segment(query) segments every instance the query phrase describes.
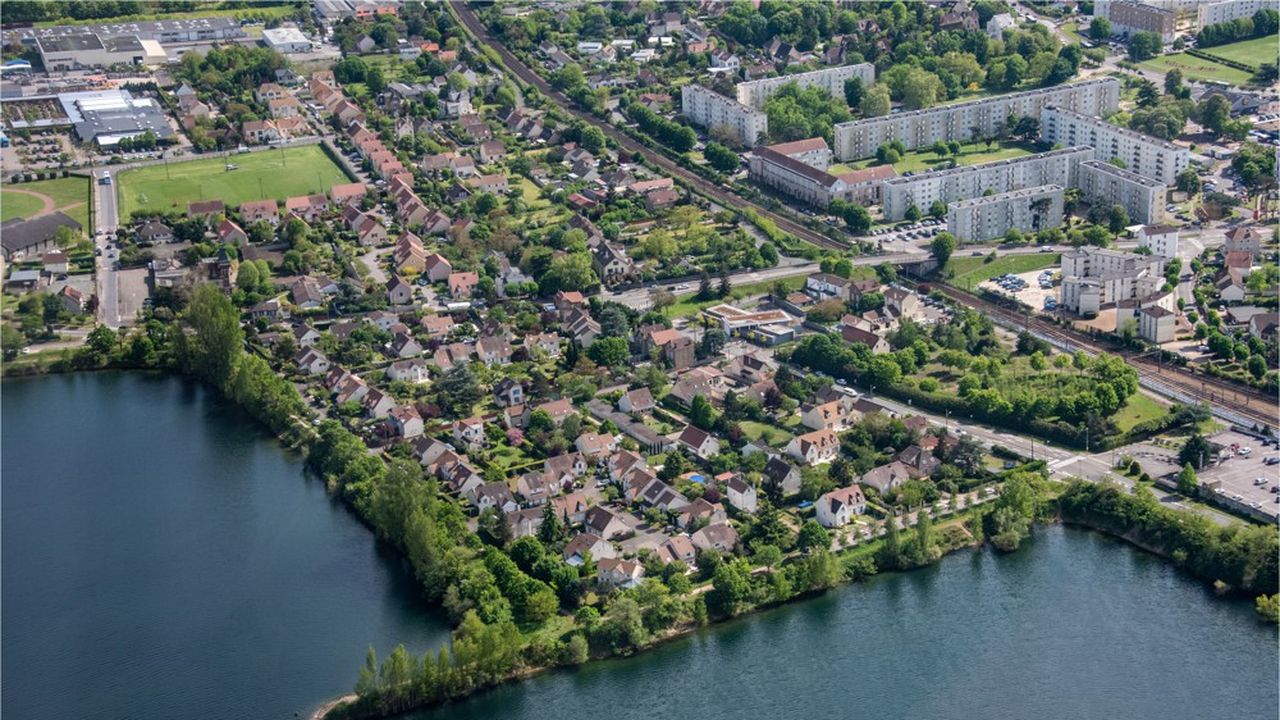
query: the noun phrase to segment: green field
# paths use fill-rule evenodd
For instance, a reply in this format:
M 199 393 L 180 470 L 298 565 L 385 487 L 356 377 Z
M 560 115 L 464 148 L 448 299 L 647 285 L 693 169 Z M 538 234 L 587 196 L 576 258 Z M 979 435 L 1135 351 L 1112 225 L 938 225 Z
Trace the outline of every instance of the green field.
M 1256 68 L 1262 63 L 1276 61 L 1277 50 L 1280 46 L 1280 37 L 1263 37 L 1204 49 L 1203 53 Z
M 222 199 L 231 208 L 247 201 L 271 198 L 279 200 L 310 193 L 326 193 L 335 184 L 350 182 L 342 170 L 332 162 L 318 144 L 282 150 L 271 150 L 188 162 L 157 165 L 126 171 L 118 176 L 122 200 L 121 219 L 128 219 L 136 210 L 184 211 L 188 202 L 197 200 Z M 226 162 L 234 164 L 238 168 L 229 172 L 225 169 Z
M 38 193 L 52 200 L 55 210 L 61 210 L 87 228 L 89 219 L 89 180 L 85 177 L 72 176 L 58 179 L 8 185 L 0 189 L 0 221 L 6 221 L 16 217 L 29 218 L 39 213 L 45 204 L 42 198 L 36 197 L 28 193 Z
M 904 154 L 899 162 L 894 164 L 894 168 L 900 175 L 910 172 L 928 170 L 954 157 L 959 166 L 964 166 L 996 161 L 1030 154 L 1035 151 L 1020 145 L 1008 143 L 1002 144 L 993 144 L 989 151 L 985 142 L 963 144 L 960 156 L 947 155 L 941 158 L 931 150 L 923 149 L 911 151 Z M 830 172 L 835 173 L 850 170 L 862 169 L 876 164 L 876 160 L 869 159 L 842 166 L 833 166 Z
M 108 22 L 113 23 L 229 17 L 265 20 L 289 17 L 295 12 L 291 4 L 271 5 L 258 4 L 252 7 L 231 9 L 206 9 L 168 13 L 139 13 L 100 18 L 77 19 L 66 17 L 50 20 L 39 21 L 33 24 L 39 28 L 61 25 L 82 25 Z
M 1184 52 L 1157 57 L 1139 64 L 1140 68 L 1164 74 L 1175 68 L 1180 70 L 1187 80 L 1218 81 L 1240 86 L 1248 85 L 1251 77 L 1250 73 L 1189 55 Z
M 768 293 L 777 281 L 775 280 L 747 284 L 731 288 L 730 297 L 724 298 L 715 298 L 708 300 L 697 300 L 697 293 L 690 293 L 677 296 L 677 302 L 665 310 L 666 314 L 671 317 L 686 317 L 695 315 L 705 308 L 724 303 L 734 303 L 736 299 Z M 801 276 L 796 276 L 780 279 L 790 291 L 804 286 L 807 277 Z M 712 281 L 713 291 L 718 288 L 718 279 L 713 276 Z
M 946 266 L 955 274 L 950 283 L 957 287 L 971 288 L 988 279 L 1009 273 L 1018 274 L 1038 270 L 1055 265 L 1059 262 L 1060 255 L 1056 253 L 1013 255 L 999 258 L 989 263 L 985 262 L 985 256 L 972 256 L 958 257 L 953 255 Z M 966 248 L 961 248 L 958 252 L 963 253 Z
M 1167 413 L 1167 408 L 1143 393 L 1139 392 L 1130 396 L 1125 406 L 1119 409 L 1111 418 L 1116 424 L 1120 432 L 1127 432 L 1137 424 L 1162 417 Z

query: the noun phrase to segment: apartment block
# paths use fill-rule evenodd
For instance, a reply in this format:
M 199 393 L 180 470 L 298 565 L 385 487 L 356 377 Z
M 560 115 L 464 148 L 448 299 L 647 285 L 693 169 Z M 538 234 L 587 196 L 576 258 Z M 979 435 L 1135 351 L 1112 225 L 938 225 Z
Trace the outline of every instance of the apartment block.
M 1091 247 L 1084 247 L 1062 254 L 1063 283 L 1060 304 L 1067 309 L 1083 314 L 1096 313 L 1105 305 L 1131 300 L 1141 300 L 1152 297 L 1161 291 L 1165 282 L 1163 275 L 1165 258 Z
M 896 171 L 890 166 L 880 166 L 834 175 L 826 171 L 830 166 L 831 152 L 823 138 L 813 138 L 803 140 L 755 148 L 749 158 L 749 177 L 761 185 L 818 207 L 827 208 L 834 199 L 867 204 L 879 202 L 884 181 L 896 177 Z
M 881 144 L 894 140 L 900 141 L 908 150 L 931 145 L 937 141 L 972 141 L 996 136 L 1009 117 L 1040 117 L 1043 109 L 1049 106 L 1063 107 L 1087 115 L 1106 115 L 1118 110 L 1120 86 L 1116 79 L 1108 77 L 1046 88 L 837 124 L 835 128 L 835 154 L 842 161 L 855 160 L 872 156 Z
M 1167 186 L 1161 182 L 1114 166 L 1107 162 L 1090 160 L 1080 163 L 1076 175 L 1076 186 L 1081 190 L 1081 199 L 1088 203 L 1119 204 L 1124 207 L 1131 220 L 1136 223 L 1155 224 L 1163 222 Z
M 1198 27 L 1203 28 L 1207 26 L 1231 21 L 1243 17 L 1251 17 L 1259 10 L 1276 8 L 1275 0 L 1227 0 L 1223 2 L 1205 2 L 1197 5 L 1197 21 Z
M 855 77 L 860 78 L 865 85 L 869 85 L 875 81 L 875 67 L 869 63 L 855 64 L 790 75 L 762 79 L 740 83 L 736 87 L 738 103 L 757 109 L 762 109 L 768 98 L 789 83 L 795 83 L 802 89 L 819 86 L 831 96 L 842 97 L 845 80 Z
M 1016 229 L 1022 232 L 1032 232 L 1061 226 L 1063 218 L 1064 189 L 1058 185 L 1045 185 L 949 203 L 946 227 L 960 243 L 987 241 L 1003 237 L 1009 230 Z
M 700 85 L 690 84 L 682 87 L 682 114 L 690 119 L 694 124 L 709 130 L 718 126 L 727 128 L 734 133 L 741 143 L 749 147 L 757 145 L 768 133 L 767 117 L 764 113 L 741 104 Z
M 1127 37 L 1139 32 L 1152 32 L 1159 36 L 1164 44 L 1173 43 L 1176 26 L 1177 15 L 1173 10 L 1160 7 L 1148 3 L 1123 0 L 1115 2 L 1103 2 L 1095 5 L 1095 16 L 1107 18 L 1111 22 L 1113 34 Z
M 1187 148 L 1110 123 L 1100 118 L 1086 115 L 1063 108 L 1051 106 L 1041 112 L 1041 137 L 1046 143 L 1068 146 L 1089 145 L 1095 149 L 1095 159 L 1105 162 L 1119 158 L 1130 172 L 1160 181 L 1166 185 L 1174 184 L 1177 175 L 1189 165 L 1190 153 Z
M 885 220 L 895 221 L 903 219 L 908 208 L 913 205 L 922 212 L 926 212 L 934 202 L 948 203 L 980 197 L 984 192 L 1005 193 L 1018 189 L 1052 185 L 1075 187 L 1076 166 L 1081 162 L 1093 158 L 1093 149 L 1085 146 L 1060 149 L 1016 158 L 901 177 L 885 182 L 882 189 Z

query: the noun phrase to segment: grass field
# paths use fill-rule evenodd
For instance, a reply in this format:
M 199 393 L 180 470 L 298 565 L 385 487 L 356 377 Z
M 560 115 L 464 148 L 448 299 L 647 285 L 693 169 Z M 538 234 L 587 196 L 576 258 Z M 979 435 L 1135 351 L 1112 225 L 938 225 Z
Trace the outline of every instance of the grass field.
M 1219 81 L 1239 86 L 1247 85 L 1251 77 L 1250 73 L 1189 55 L 1184 52 L 1157 57 L 1139 64 L 1142 68 L 1163 74 L 1172 69 L 1179 69 L 1188 80 Z
M 1204 53 L 1235 62 L 1250 66 L 1256 69 L 1264 62 L 1272 62 L 1276 61 L 1277 49 L 1280 45 L 1280 37 L 1262 37 L 1244 41 L 1203 49 Z
M 246 201 L 273 198 L 278 200 L 311 193 L 326 193 L 334 184 L 349 182 L 343 171 L 328 158 L 320 147 L 314 145 L 280 150 L 274 150 L 165 165 L 156 165 L 127 171 L 118 176 L 122 200 L 121 217 L 126 220 L 135 211 L 144 209 L 167 212 L 184 210 L 189 201 L 220 198 L 231 208 Z M 229 162 L 239 167 L 227 172 L 224 165 Z
M 84 177 L 71 176 L 64 178 L 11 185 L 0 188 L 0 221 L 6 221 L 18 217 L 29 218 L 41 211 L 44 206 L 43 200 L 28 193 L 38 193 L 47 197 L 53 202 L 55 210 L 61 210 L 87 228 L 89 216 L 89 179 Z
M 1012 144 L 993 145 L 989 151 L 985 143 L 971 143 L 962 145 L 961 155 L 940 157 L 930 150 L 922 149 L 907 152 L 894 167 L 899 174 L 928 170 L 954 157 L 959 166 L 964 166 L 996 161 L 1031 154 L 1033 150 L 1020 145 Z M 862 169 L 877 163 L 873 158 L 849 164 L 846 168 L 850 170 Z M 830 172 L 842 172 L 846 166 L 833 166 Z
M 1139 392 L 1130 396 L 1125 406 L 1119 409 L 1111 418 L 1116 424 L 1120 432 L 1126 432 L 1131 429 L 1137 424 L 1162 417 L 1167 413 L 1167 408 L 1143 393 Z
M 705 308 L 724 303 L 733 303 L 736 298 L 743 298 L 768 292 L 777 281 L 764 281 L 756 283 L 751 283 L 731 288 L 730 297 L 724 298 L 716 298 L 700 301 L 696 299 L 698 293 L 693 293 L 677 296 L 677 302 L 666 310 L 666 314 L 671 317 L 685 317 L 695 315 Z M 798 276 L 780 279 L 790 291 L 804 286 L 806 280 L 805 276 Z M 718 279 L 713 276 L 712 281 L 713 290 L 718 288 Z
M 260 5 L 246 8 L 232 9 L 208 9 L 168 13 L 141 13 L 116 16 L 109 18 L 91 18 L 87 19 L 59 18 L 55 20 L 46 20 L 33 23 L 38 28 L 62 25 L 81 25 L 108 22 L 114 23 L 228 17 L 239 17 L 262 20 L 289 17 L 295 10 L 289 3 L 276 6 Z
M 950 284 L 960 287 L 972 287 L 985 280 L 1008 273 L 1018 274 L 1053 266 L 1059 262 L 1060 255 L 1046 253 L 1005 256 L 986 264 L 984 256 L 952 257 L 948 263 L 948 267 L 954 274 Z

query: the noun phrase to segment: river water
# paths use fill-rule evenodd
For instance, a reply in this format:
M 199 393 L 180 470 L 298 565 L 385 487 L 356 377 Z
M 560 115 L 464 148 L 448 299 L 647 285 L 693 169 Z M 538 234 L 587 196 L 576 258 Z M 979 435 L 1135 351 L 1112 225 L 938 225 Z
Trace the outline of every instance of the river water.
M 365 647 L 372 641 L 383 654 L 398 641 L 420 653 L 446 638 L 439 619 L 415 601 L 413 584 L 398 564 L 376 551 L 367 531 L 302 473 L 301 463 L 212 394 L 176 379 L 119 373 L 7 382 L 3 385 L 3 696 L 6 716 L 27 718 L 284 718 L 350 688 Z M 532 678 L 442 709 L 416 714 L 414 720 L 535 720 L 592 714 L 612 720 L 782 718 L 1064 718 L 1276 718 L 1278 709 L 1276 629 L 1257 622 L 1249 602 L 1221 600 L 1165 562 L 1095 533 L 1051 526 L 1013 555 L 964 551 L 926 570 L 882 577 L 695 634 L 637 656 Z

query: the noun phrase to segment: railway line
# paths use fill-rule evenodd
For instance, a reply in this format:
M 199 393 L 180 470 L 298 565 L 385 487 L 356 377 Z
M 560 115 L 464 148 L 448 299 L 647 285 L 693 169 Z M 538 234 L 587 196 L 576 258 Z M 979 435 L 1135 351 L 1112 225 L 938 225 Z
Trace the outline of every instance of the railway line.
M 638 154 L 650 163 L 706 196 L 728 208 L 748 207 L 772 221 L 782 230 L 823 248 L 835 250 L 848 250 L 850 246 L 825 236 L 793 220 L 745 199 L 683 167 L 661 153 L 640 143 L 612 125 L 578 108 L 572 100 L 552 86 L 500 43 L 495 41 L 467 3 L 452 1 L 448 4 L 462 23 L 483 45 L 492 48 L 499 56 L 507 69 L 523 82 L 556 102 L 563 110 L 584 121 L 600 127 L 604 134 L 630 153 Z
M 1027 315 L 993 302 L 945 285 L 934 285 L 936 289 L 951 299 L 979 310 L 1007 327 L 1025 329 L 1061 350 L 1072 352 L 1080 350 L 1093 354 L 1106 352 L 1120 356 L 1137 371 L 1141 385 L 1177 401 L 1209 403 L 1218 417 L 1246 427 L 1259 424 L 1275 428 L 1280 420 L 1277 399 L 1250 388 L 1244 388 L 1222 379 L 1199 375 L 1183 368 L 1163 363 L 1136 353 L 1114 350 L 1077 331 L 1064 328 L 1031 315 Z

